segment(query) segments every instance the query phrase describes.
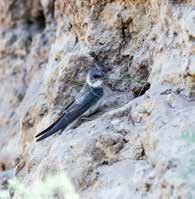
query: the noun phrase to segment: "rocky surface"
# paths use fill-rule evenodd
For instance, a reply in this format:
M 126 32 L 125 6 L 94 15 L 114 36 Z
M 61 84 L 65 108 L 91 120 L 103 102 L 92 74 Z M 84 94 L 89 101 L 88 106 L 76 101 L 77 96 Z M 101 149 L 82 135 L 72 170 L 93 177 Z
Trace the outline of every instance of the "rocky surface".
M 184 1 L 168 0 L 82 0 L 78 1 L 74 0 L 1 0 L 0 5 L 0 136 L 0 177 L 1 189 L 5 189 L 7 180 L 15 176 L 29 186 L 34 182 L 44 178 L 48 173 L 54 173 L 60 171 L 66 172 L 73 181 L 80 198 L 115 199 L 139 198 L 158 199 L 194 198 L 194 162 L 194 126 L 195 111 L 194 107 L 195 87 L 195 2 L 188 0 Z M 53 136 L 41 143 L 35 143 L 34 136 L 50 124 L 63 112 L 63 108 L 70 102 L 81 88 L 85 79 L 86 71 L 96 62 L 108 70 L 108 81 L 106 85 L 106 96 L 99 112 L 75 128 L 66 130 L 60 135 Z M 14 198 L 21 198 L 15 194 Z

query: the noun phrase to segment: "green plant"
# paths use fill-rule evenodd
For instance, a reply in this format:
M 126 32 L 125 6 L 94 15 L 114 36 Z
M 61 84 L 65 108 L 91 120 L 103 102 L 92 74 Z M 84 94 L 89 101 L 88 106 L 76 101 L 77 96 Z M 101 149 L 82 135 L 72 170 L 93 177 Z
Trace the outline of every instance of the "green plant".
M 192 199 L 195 193 L 194 194 L 195 186 L 195 180 L 192 179 L 195 179 L 195 154 L 195 133 L 193 133 L 190 129 L 189 131 L 183 132 L 181 136 L 180 135 L 179 140 L 183 142 L 187 148 L 188 149 L 184 157 L 185 157 L 185 160 L 183 160 L 183 164 L 181 167 L 179 174 L 182 179 L 187 183 L 189 189 L 188 198 L 188 199 Z
M 63 173 L 59 173 L 55 175 L 49 175 L 42 181 L 38 181 L 29 186 L 25 185 L 17 180 L 17 179 L 10 180 L 9 183 L 10 190 L 12 190 L 17 196 L 17 198 L 22 199 L 50 199 L 59 198 L 55 196 L 60 193 L 60 194 L 62 198 L 71 199 L 79 199 L 79 195 L 76 192 L 73 185 L 66 175 Z M 0 191 L 0 199 L 10 199 L 8 191 Z

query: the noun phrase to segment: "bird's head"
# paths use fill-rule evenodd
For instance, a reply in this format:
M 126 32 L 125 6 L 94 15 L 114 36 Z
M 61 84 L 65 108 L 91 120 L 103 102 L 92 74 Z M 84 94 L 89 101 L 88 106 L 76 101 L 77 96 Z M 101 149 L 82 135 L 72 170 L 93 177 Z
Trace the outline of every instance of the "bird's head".
M 92 68 L 88 71 L 88 73 L 86 78 L 86 82 L 87 82 L 89 86 L 94 87 L 101 87 L 104 81 L 105 77 L 105 73 L 102 68 L 101 68 L 97 66 Z

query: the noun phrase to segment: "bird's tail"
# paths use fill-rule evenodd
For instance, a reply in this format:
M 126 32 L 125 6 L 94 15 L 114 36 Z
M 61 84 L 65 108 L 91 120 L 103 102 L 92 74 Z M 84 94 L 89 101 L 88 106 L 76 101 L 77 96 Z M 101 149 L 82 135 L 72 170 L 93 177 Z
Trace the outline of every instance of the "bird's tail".
M 41 141 L 46 138 L 54 134 L 58 131 L 67 127 L 68 123 L 67 119 L 65 119 L 67 118 L 63 116 L 60 118 L 50 126 L 46 129 L 40 133 L 35 136 L 37 138 L 36 140 L 37 142 Z

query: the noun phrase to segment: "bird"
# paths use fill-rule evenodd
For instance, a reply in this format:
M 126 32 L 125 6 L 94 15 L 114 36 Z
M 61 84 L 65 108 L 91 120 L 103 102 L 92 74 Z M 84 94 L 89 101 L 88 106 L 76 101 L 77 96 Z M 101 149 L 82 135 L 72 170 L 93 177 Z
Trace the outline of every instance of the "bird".
M 104 94 L 104 85 L 105 73 L 102 67 L 100 67 L 96 65 L 89 69 L 89 70 L 86 76 L 86 80 L 81 90 L 75 98 L 65 109 L 61 117 L 60 117 L 47 128 L 35 136 L 37 142 L 41 141 L 50 136 L 56 133 L 61 130 L 63 130 L 69 125 L 75 121 L 77 121 L 83 117 L 87 117 L 96 112 L 97 110 L 100 106 L 101 105 Z

